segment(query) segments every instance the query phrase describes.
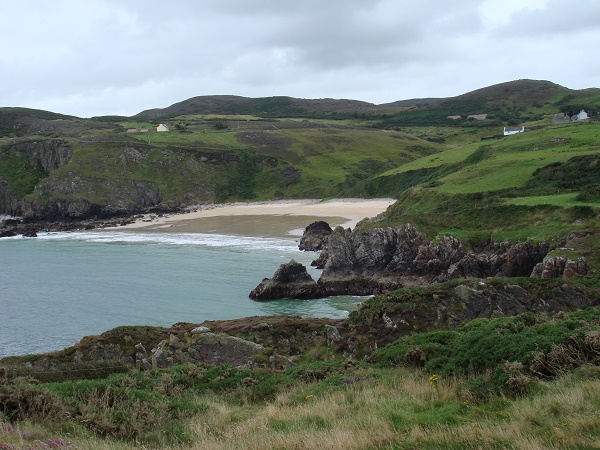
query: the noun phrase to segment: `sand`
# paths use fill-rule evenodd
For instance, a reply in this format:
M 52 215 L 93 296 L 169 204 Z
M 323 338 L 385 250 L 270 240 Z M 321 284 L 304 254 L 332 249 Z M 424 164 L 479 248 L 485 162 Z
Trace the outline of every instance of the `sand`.
M 254 236 L 301 236 L 305 227 L 316 220 L 324 220 L 334 227 L 339 225 L 352 228 L 362 219 L 376 216 L 385 211 L 394 201 L 393 199 L 336 199 L 327 201 L 313 200 L 298 200 L 246 203 L 236 203 L 199 207 L 197 211 L 160 217 L 150 214 L 131 224 L 114 228 L 123 231 L 144 231 L 178 233 L 212 233 Z

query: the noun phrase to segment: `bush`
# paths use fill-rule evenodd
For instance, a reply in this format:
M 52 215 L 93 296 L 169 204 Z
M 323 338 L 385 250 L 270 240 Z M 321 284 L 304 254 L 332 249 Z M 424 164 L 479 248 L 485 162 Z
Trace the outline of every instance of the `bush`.
M 600 364 L 600 329 L 593 316 L 600 313 L 600 307 L 592 307 L 582 311 L 543 316 L 535 316 L 530 313 L 508 318 L 490 319 L 476 319 L 452 331 L 437 331 L 404 337 L 374 352 L 371 356 L 372 361 L 381 366 L 421 366 L 428 372 L 449 375 L 476 375 L 472 382 L 474 391 L 506 392 L 521 395 L 527 392 L 532 382 L 528 372 L 543 378 L 555 377 L 587 364 Z M 481 381 L 476 377 L 484 374 L 491 374 L 491 379 L 485 382 L 485 389 L 478 385 Z M 506 361 L 512 361 L 507 366 Z

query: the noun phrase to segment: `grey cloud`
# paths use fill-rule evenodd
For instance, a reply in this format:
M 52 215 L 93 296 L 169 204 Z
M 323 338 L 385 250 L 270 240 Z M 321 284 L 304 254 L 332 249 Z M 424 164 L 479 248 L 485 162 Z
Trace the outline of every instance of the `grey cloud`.
M 507 36 L 555 36 L 568 37 L 568 35 L 575 35 L 587 30 L 599 31 L 600 25 L 600 0 L 579 0 L 570 2 L 559 0 L 550 0 L 543 10 L 531 10 L 523 11 L 513 15 L 509 23 L 498 30 L 498 34 L 502 33 Z

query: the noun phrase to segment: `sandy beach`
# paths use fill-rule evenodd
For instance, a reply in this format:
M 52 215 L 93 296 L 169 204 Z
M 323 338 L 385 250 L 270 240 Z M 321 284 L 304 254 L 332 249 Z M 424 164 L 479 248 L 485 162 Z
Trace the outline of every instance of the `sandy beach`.
M 385 211 L 395 200 L 391 199 L 334 199 L 325 201 L 315 200 L 294 200 L 248 203 L 238 203 L 204 206 L 195 211 L 188 213 L 158 216 L 150 214 L 131 224 L 115 228 L 124 231 L 128 230 L 179 233 L 207 233 L 234 234 L 252 236 L 279 236 L 284 237 L 301 236 L 305 227 L 316 220 L 325 220 L 332 226 L 354 227 L 360 220 L 376 216 Z

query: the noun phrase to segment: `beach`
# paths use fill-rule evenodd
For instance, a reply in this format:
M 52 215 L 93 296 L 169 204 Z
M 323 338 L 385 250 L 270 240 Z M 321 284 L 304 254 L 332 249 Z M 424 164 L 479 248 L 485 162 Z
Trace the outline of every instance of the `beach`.
M 207 233 L 230 234 L 249 236 L 263 236 L 290 237 L 301 236 L 306 226 L 317 220 L 324 220 L 334 227 L 339 225 L 345 228 L 353 228 L 361 219 L 374 217 L 384 212 L 395 200 L 391 199 L 333 199 L 331 200 L 294 200 L 221 204 L 198 207 L 197 210 L 187 213 L 162 215 L 148 214 L 133 223 L 115 228 L 124 231 L 145 231 L 175 233 Z

